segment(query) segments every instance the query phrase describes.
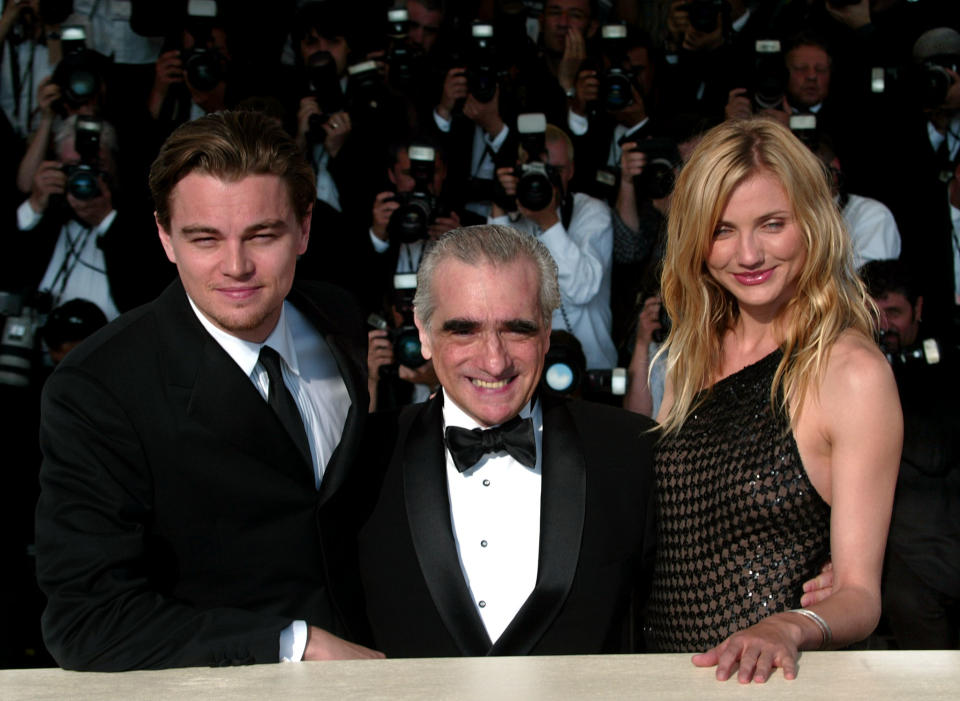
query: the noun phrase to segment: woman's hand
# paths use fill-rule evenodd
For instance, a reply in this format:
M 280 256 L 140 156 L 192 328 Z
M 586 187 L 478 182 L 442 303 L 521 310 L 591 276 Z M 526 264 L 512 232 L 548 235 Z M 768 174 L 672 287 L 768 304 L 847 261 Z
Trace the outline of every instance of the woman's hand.
M 804 628 L 799 616 L 795 614 L 775 614 L 746 629 L 733 634 L 717 646 L 692 658 L 693 664 L 699 667 L 716 666 L 716 679 L 724 682 L 737 671 L 738 682 L 746 684 L 752 681 L 760 683 L 767 681 L 775 668 L 783 668 L 784 679 L 794 679 L 797 674 L 797 663 L 800 647 L 804 639 Z

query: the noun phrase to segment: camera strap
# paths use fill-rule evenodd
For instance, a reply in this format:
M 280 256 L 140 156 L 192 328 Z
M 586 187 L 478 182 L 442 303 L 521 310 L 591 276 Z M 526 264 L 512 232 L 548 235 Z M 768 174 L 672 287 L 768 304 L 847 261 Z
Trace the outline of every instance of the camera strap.
M 81 226 L 79 234 L 76 238 L 71 236 L 71 225 L 74 220 L 68 220 L 64 225 L 62 233 L 67 243 L 63 261 L 50 285 L 50 291 L 53 297 L 55 306 L 59 304 L 72 274 L 78 264 L 82 264 L 94 271 L 106 275 L 106 271 L 83 261 L 81 257 L 93 232 L 93 228 Z
M 19 120 L 21 113 L 21 105 L 24 88 L 26 89 L 27 108 L 25 114 L 25 129 L 30 132 L 30 119 L 33 107 L 33 71 L 36 46 L 36 42 L 29 40 L 30 52 L 27 64 L 21 72 L 20 59 L 18 55 L 18 46 L 8 43 L 14 103 L 14 121 Z

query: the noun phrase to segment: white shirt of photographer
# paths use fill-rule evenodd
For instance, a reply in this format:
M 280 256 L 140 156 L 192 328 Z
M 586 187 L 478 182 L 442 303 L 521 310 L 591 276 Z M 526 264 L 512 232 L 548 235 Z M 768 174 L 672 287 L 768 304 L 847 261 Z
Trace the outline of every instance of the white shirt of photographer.
M 38 288 L 52 293 L 54 307 L 74 299 L 85 299 L 94 303 L 102 310 L 109 321 L 119 317 L 119 312 L 112 297 L 106 271 L 106 260 L 98 242 L 114 222 L 117 212 L 113 209 L 96 227 L 90 228 L 71 218 L 62 226 L 49 263 Z M 17 211 L 18 226 L 21 231 L 29 231 L 36 227 L 43 216 L 33 211 L 28 199 L 20 205 Z
M 446 449 L 446 467 L 451 521 L 463 575 L 479 615 L 492 642 L 497 640 L 516 615 L 534 589 L 538 570 L 540 528 L 542 432 L 543 428 L 542 410 L 538 402 L 532 410 L 529 403 L 519 414 L 521 418 L 533 418 L 538 459 L 534 468 L 527 468 L 506 453 L 485 456 L 474 466 L 460 473 Z M 453 426 L 469 429 L 480 428 L 479 424 L 464 412 L 444 393 L 443 415 L 444 427 Z

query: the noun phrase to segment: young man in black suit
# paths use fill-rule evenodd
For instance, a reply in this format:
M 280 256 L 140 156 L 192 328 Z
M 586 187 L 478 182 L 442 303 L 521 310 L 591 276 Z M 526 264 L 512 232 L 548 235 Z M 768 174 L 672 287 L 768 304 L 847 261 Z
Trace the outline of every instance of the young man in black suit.
M 398 416 L 371 416 L 376 443 L 392 453 L 359 532 L 359 562 L 367 612 L 376 646 L 390 656 L 431 656 L 607 653 L 634 649 L 629 637 L 629 603 L 642 584 L 645 561 L 653 543 L 653 518 L 650 420 L 618 409 L 579 401 L 551 402 L 536 393 L 549 343 L 551 317 L 560 300 L 555 264 L 538 239 L 501 225 L 456 229 L 437 240 L 425 255 L 419 269 L 415 311 L 424 356 L 432 359 L 443 390 L 427 403 L 404 408 Z M 360 491 L 369 490 L 375 479 L 354 473 Z
M 110 670 L 380 656 L 341 637 L 355 637 L 331 592 L 340 561 L 331 504 L 357 452 L 368 403 L 364 379 L 365 335 L 361 318 L 346 295 L 327 285 L 292 285 L 297 256 L 307 249 L 315 186 L 313 173 L 294 143 L 281 129 L 259 114 L 223 112 L 184 124 L 169 137 L 152 167 L 150 180 L 161 244 L 180 277 L 158 299 L 118 319 L 71 353 L 45 385 L 40 443 L 44 454 L 37 518 L 37 578 L 49 601 L 42 622 L 46 644 L 59 664 L 71 669 Z

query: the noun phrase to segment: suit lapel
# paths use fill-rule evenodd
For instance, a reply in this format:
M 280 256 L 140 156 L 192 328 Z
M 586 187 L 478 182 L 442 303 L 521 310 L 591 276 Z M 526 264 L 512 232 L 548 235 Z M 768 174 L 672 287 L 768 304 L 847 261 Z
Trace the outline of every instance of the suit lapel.
M 279 420 L 241 369 L 204 329 L 190 307 L 181 284 L 178 279 L 160 296 L 155 304 L 166 361 L 164 369 L 170 386 L 185 394 L 187 417 L 212 433 L 220 440 L 257 459 L 297 482 L 313 483 L 312 473 Z
M 426 403 L 412 422 L 401 454 L 404 496 L 412 540 L 424 579 L 441 619 L 464 656 L 483 656 L 490 650 L 491 643 L 464 580 L 450 517 L 444 446 L 442 435 L 441 395 Z
M 540 543 L 537 580 L 534 590 L 490 651 L 494 655 L 528 655 L 555 619 L 567 598 L 574 578 L 579 558 L 585 513 L 586 483 L 586 466 L 576 427 L 565 402 L 545 402 L 543 409 L 544 430 L 543 437 Z

